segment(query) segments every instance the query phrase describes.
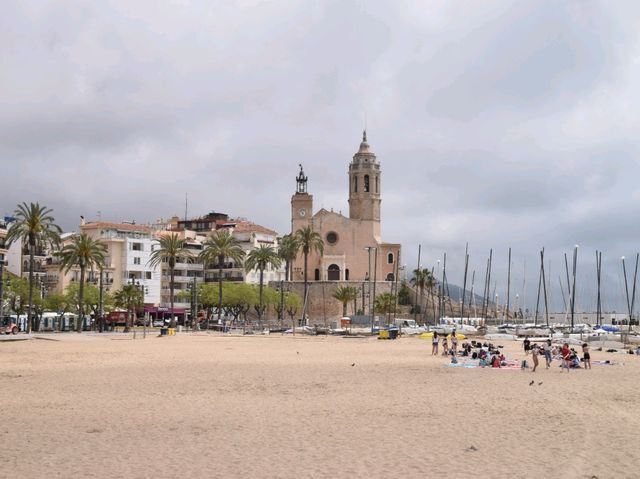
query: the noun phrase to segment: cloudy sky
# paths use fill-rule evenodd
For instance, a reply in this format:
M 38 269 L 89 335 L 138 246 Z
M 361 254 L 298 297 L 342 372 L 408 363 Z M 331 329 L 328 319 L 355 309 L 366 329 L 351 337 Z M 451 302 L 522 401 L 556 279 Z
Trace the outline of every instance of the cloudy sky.
M 461 284 L 465 242 L 470 244 L 470 270 L 476 269 L 476 290 L 481 290 L 488 249 L 494 248 L 494 281 L 501 302 L 506 296 L 507 249 L 513 249 L 513 297 L 533 308 L 538 278 L 538 249 L 546 247 L 554 309 L 563 309 L 558 278 L 564 275 L 564 255 L 579 243 L 577 309 L 595 309 L 595 249 L 603 250 L 605 309 L 623 309 L 622 254 L 632 263 L 639 248 L 640 154 L 640 2 L 557 1 L 272 1 L 65 1 L 4 1 L 0 25 L 0 213 L 11 213 L 19 201 L 39 201 L 54 209 L 57 220 L 67 230 L 75 230 L 81 213 L 90 219 L 151 221 L 184 213 L 185 192 L 189 194 L 189 215 L 199 215 L 214 210 L 248 218 L 285 234 L 290 226 L 290 203 L 298 162 L 304 165 L 316 206 L 347 212 L 347 168 L 366 122 L 370 144 L 383 164 L 383 239 L 403 244 L 404 262 L 415 268 L 419 243 L 422 247 L 422 265 L 430 267 L 447 252 L 449 281 Z

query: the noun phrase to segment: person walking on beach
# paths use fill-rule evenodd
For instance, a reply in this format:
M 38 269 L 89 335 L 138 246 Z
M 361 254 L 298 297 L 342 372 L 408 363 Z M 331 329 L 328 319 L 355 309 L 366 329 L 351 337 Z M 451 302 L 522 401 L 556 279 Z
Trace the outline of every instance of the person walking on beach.
M 527 338 L 525 338 L 523 344 L 525 355 L 528 355 L 530 351 L 531 347 L 530 344 L 530 340 Z
M 547 342 L 546 346 L 544 348 L 544 355 L 546 363 L 546 369 L 549 369 L 552 361 L 552 344 L 551 339 L 548 339 Z
M 455 355 L 457 355 L 457 349 L 458 341 L 455 328 L 452 332 L 451 334 L 452 354 Z
M 538 358 L 539 352 L 539 347 L 535 342 L 531 349 L 531 351 L 533 366 L 532 372 L 535 372 L 537 367 L 538 367 L 539 362 Z
M 583 343 L 582 348 L 583 354 L 584 368 L 587 369 L 591 369 L 589 347 L 587 343 Z
M 434 355 L 438 355 L 438 349 L 439 343 L 438 334 L 435 330 L 433 333 L 432 342 L 432 356 Z
M 562 368 L 566 368 L 568 373 L 569 371 L 570 373 L 570 356 L 571 354 L 568 343 L 564 343 L 561 351 L 562 361 Z

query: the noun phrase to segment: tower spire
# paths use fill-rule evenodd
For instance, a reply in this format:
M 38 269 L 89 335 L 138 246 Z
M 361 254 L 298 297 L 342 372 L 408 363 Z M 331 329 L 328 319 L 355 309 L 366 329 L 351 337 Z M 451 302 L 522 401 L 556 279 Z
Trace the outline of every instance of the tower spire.
M 366 129 L 367 128 L 363 129 L 363 142 L 367 143 L 367 138 Z

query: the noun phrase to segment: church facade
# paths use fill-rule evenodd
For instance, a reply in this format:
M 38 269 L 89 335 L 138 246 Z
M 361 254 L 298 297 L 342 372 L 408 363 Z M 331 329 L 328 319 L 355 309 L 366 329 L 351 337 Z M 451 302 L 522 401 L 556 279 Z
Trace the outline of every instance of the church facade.
M 308 225 L 322 237 L 324 244 L 324 255 L 311 251 L 308 260 L 308 281 L 365 281 L 370 278 L 375 281 L 394 281 L 398 274 L 400 261 L 400 244 L 382 242 L 381 236 L 381 172 L 380 163 L 368 144 L 365 130 L 357 153 L 353 156 L 348 173 L 349 197 L 349 217 L 323 208 L 313 213 L 313 197 L 307 190 L 307 179 L 300 165 L 300 172 L 296 180 L 296 192 L 291 199 L 291 216 L 292 234 Z M 293 265 L 292 281 L 303 281 L 304 258 L 300 253 Z

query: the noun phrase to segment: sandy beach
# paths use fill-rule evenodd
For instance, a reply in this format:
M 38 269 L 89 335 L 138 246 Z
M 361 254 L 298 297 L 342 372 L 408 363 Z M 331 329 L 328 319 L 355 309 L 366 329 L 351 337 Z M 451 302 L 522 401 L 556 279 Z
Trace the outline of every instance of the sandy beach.
M 271 478 L 402 477 L 482 477 L 529 478 L 542 474 L 565 478 L 639 478 L 637 436 L 640 429 L 639 399 L 640 357 L 593 351 L 593 359 L 610 359 L 624 364 L 562 373 L 556 361 L 551 370 L 524 371 L 444 367 L 447 358 L 430 356 L 430 342 L 414 338 L 385 341 L 331 337 L 282 336 L 230 337 L 202 333 L 132 340 L 127 336 L 51 335 L 59 341 L 32 340 L 0 343 L 2 420 L 0 424 L 0 478 L 180 478 L 259 477 Z M 504 343 L 507 357 L 523 359 L 520 343 Z

